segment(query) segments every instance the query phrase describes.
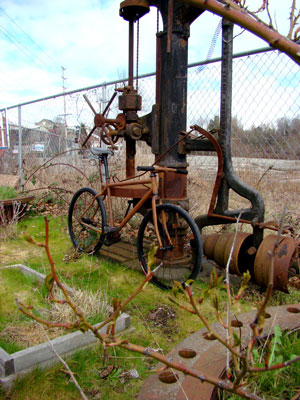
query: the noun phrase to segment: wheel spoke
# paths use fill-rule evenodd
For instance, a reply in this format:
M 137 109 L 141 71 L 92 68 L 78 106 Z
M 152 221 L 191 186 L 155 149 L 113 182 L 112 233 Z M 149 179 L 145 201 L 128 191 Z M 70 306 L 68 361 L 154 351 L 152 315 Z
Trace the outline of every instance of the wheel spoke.
M 89 254 L 93 254 L 98 251 L 102 244 L 101 237 L 104 223 L 106 223 L 106 216 L 102 200 L 97 197 L 95 201 L 96 192 L 92 189 L 88 188 L 83 188 L 76 193 L 73 198 L 70 205 L 68 219 L 69 231 L 71 239 L 75 247 L 84 252 Z
M 138 254 L 144 271 L 147 271 L 148 265 L 148 255 L 150 248 L 156 247 L 157 249 L 152 259 L 151 266 L 153 271 L 157 265 L 161 266 L 154 275 L 153 282 L 162 288 L 170 288 L 173 284 L 174 280 L 184 283 L 187 279 L 194 279 L 199 271 L 201 265 L 202 255 L 202 244 L 199 231 L 195 223 L 187 212 L 174 205 L 166 204 L 157 207 L 157 223 L 161 246 L 157 237 L 151 211 L 147 214 L 141 224 L 138 236 Z

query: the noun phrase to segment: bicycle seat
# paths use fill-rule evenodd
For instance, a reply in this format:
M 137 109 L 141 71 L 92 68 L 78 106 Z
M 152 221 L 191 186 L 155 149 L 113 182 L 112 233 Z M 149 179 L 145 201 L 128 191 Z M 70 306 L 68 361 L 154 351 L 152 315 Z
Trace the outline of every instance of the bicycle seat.
M 105 156 L 112 155 L 115 153 L 111 150 L 98 148 L 91 148 L 91 151 L 93 155 L 101 157 L 101 156 Z

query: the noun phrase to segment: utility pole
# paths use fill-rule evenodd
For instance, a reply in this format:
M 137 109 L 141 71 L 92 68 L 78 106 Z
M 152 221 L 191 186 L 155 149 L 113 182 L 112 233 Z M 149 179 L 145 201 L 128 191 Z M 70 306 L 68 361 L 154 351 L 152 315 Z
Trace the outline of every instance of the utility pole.
M 67 137 L 67 122 L 66 118 L 67 114 L 66 109 L 66 99 L 64 94 L 63 98 L 64 104 L 64 115 L 63 113 L 64 118 L 65 134 L 66 139 Z M 61 79 L 62 77 L 62 85 L 63 93 L 65 94 L 66 89 L 65 82 L 67 78 L 65 78 L 65 74 L 66 68 L 65 69 L 62 65 L 61 67 L 62 73 Z

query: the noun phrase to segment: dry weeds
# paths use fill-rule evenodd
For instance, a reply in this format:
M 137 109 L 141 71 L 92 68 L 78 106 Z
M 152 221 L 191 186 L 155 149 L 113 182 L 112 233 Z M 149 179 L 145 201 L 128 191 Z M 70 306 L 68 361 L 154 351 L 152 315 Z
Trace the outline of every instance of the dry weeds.
M 88 290 L 72 289 L 70 296 L 73 302 L 81 309 L 84 314 L 92 318 L 95 317 L 100 316 L 104 317 L 108 314 L 110 309 L 109 307 L 106 293 L 103 293 L 99 288 L 96 292 L 92 292 Z M 61 304 L 50 302 L 50 309 L 39 310 L 45 313 L 46 318 L 53 322 L 69 322 L 74 323 L 76 319 L 76 316 L 73 311 L 68 304 Z M 65 300 L 62 292 L 59 288 L 55 287 L 54 292 L 54 297 L 59 300 Z
M 0 333 L 0 338 L 6 341 L 11 342 L 26 348 L 32 346 L 45 342 L 45 337 L 41 329 L 35 321 L 28 321 L 20 323 L 18 322 L 13 322 L 7 325 Z M 77 289 L 76 290 L 72 290 L 71 297 L 74 302 L 82 311 L 91 318 L 99 317 L 98 323 L 107 316 L 110 310 L 107 300 L 107 296 L 99 290 L 94 293 Z M 45 299 L 45 307 L 39 309 L 35 311 L 43 318 L 53 322 L 75 322 L 75 316 L 73 310 L 66 304 L 59 304 L 50 302 Z M 64 328 L 50 328 L 46 330 L 49 337 L 51 339 L 67 334 Z M 56 298 L 63 300 L 62 291 L 55 287 L 54 293 Z M 22 300 L 22 294 L 18 293 L 19 300 Z
M 21 324 L 16 325 L 10 324 L 3 329 L 0 333 L 0 338 L 8 342 L 12 342 L 22 347 L 26 348 L 37 345 L 41 343 L 45 342 L 45 337 L 43 333 L 37 323 L 33 321 L 29 321 Z M 63 329 L 56 328 L 52 328 L 47 330 L 48 335 L 51 340 L 66 333 Z

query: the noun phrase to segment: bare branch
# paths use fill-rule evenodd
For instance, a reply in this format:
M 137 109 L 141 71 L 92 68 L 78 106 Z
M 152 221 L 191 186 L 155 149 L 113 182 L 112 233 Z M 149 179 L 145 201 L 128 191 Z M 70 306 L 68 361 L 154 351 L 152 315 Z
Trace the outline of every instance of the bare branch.
M 238 231 L 239 221 L 241 217 L 242 213 L 240 213 L 237 219 L 234 237 L 230 252 L 226 266 L 226 281 L 227 303 L 227 342 L 232 348 L 233 346 L 233 340 L 231 322 L 231 304 L 230 281 L 230 272 L 229 274 L 230 265 L 236 241 Z M 228 372 L 229 371 L 230 365 L 230 351 L 231 350 L 227 349 L 226 360 L 226 364 Z M 239 373 L 239 366 L 238 359 L 234 354 L 232 355 L 234 364 L 237 373 Z
M 55 349 L 46 332 L 43 326 L 41 325 L 39 325 L 42 330 L 44 335 L 46 338 L 51 350 L 59 360 L 64 366 L 66 369 L 71 379 L 78 390 L 82 399 L 84 400 L 88 400 L 88 399 L 81 388 L 73 373 L 66 362 L 62 359 Z
M 255 13 L 258 13 L 263 11 L 267 8 L 266 7 L 267 0 L 263 0 L 263 2 L 261 6 Z
M 192 292 L 190 286 L 187 285 L 187 292 L 190 299 L 190 302 L 199 318 L 202 321 L 209 332 L 211 334 L 221 343 L 234 355 L 239 358 L 244 358 L 244 356 L 228 343 L 226 339 L 224 339 L 214 331 L 212 329 L 209 322 L 208 321 L 200 311 L 196 303 Z
M 272 47 L 285 53 L 299 65 L 300 65 L 300 45 L 292 41 L 261 21 L 257 21 L 254 16 L 236 3 L 229 0 L 217 1 L 219 0 L 181 0 L 183 3 L 206 10 L 225 18 L 230 21 L 244 28 L 263 39 Z
M 56 327 L 68 329 L 72 329 L 74 326 L 73 324 L 67 323 L 57 323 L 48 321 L 41 318 L 35 315 L 24 305 L 17 300 L 19 299 L 15 299 L 16 304 L 18 308 L 22 313 L 41 324 L 53 328 L 51 327 Z
M 289 32 L 287 36 L 287 37 L 291 39 L 292 38 L 292 34 L 295 27 L 295 14 L 296 4 L 296 0 L 292 0 L 291 10 L 289 19 L 290 21 L 290 27 Z

